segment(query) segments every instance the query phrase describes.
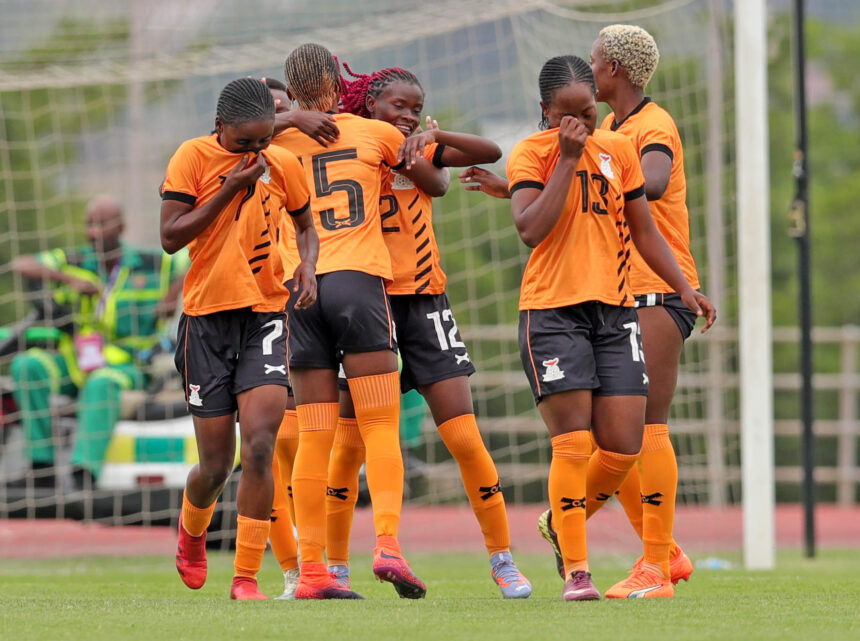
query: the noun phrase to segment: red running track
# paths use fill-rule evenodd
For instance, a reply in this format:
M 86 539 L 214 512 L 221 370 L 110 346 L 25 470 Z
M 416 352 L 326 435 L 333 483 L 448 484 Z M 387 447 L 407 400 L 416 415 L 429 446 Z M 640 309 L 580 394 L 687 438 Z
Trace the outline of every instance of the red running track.
M 107 526 L 73 521 L 35 520 L 0 520 L 0 558 L 16 559 L 98 555 L 105 556 L 125 556 L 150 554 L 172 556 L 175 552 L 175 531 L 166 527 Z M 468 506 L 408 507 L 404 508 L 399 538 L 406 552 L 483 552 L 484 548 L 479 527 Z M 675 525 L 675 538 L 688 552 L 739 550 L 742 545 L 742 514 L 740 508 L 686 508 L 678 508 Z M 636 553 L 641 546 L 620 508 L 610 505 L 589 521 L 589 550 L 594 553 Z M 821 505 L 817 511 L 817 539 L 820 547 L 860 547 L 860 506 L 849 508 Z M 547 552 L 547 547 L 536 531 L 536 521 L 543 508 L 537 505 L 508 506 L 513 550 L 523 552 Z M 801 548 L 803 540 L 802 508 L 798 505 L 783 505 L 776 509 L 777 546 L 785 548 Z M 351 546 L 356 553 L 370 553 L 374 546 L 372 511 L 368 508 L 357 511 Z

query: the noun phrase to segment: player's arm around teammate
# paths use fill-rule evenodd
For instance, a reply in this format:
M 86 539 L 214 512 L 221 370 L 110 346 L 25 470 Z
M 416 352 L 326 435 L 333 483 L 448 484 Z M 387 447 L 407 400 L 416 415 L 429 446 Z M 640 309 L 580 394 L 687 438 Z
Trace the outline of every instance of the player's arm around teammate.
M 428 118 L 424 132 L 418 127 L 426 96 L 416 76 L 406 69 L 392 67 L 367 75 L 352 74 L 357 80 L 345 83 L 343 110 L 392 124 L 407 137 L 400 149 L 400 156 L 413 171 L 408 177 L 394 172 L 383 185 L 383 235 L 392 260 L 393 280 L 388 285 L 394 322 L 398 330 L 398 346 L 402 355 L 401 392 L 418 389 L 427 402 L 444 442 L 458 463 L 467 495 L 482 529 L 494 579 L 506 598 L 528 598 L 532 586 L 518 570 L 511 555 L 508 523 L 498 472 L 482 440 L 474 414 L 468 376 L 475 371 L 458 330 L 445 290 L 446 278 L 441 268 L 432 217 L 432 197 L 447 191 L 447 167 L 493 162 L 502 154 L 496 143 L 478 136 L 440 130 L 437 123 Z M 351 397 L 342 385 L 341 410 L 329 474 L 327 545 L 330 570 L 348 581 L 349 538 L 358 484 L 358 472 L 364 457 L 364 446 L 355 424 Z M 433 174 L 445 178 L 443 188 L 437 192 Z
M 239 599 L 265 599 L 255 584 L 269 532 L 273 489 L 271 467 L 275 436 L 283 414 L 287 394 L 285 307 L 288 293 L 283 284 L 283 266 L 275 251 L 277 223 L 282 208 L 288 212 L 304 240 L 301 250 L 310 261 L 316 244 L 309 208 L 309 194 L 298 159 L 281 149 L 268 149 L 274 126 L 274 102 L 268 89 L 257 80 L 246 78 L 230 82 L 219 95 L 215 134 L 185 142 L 170 160 L 163 188 L 161 235 L 163 248 L 171 253 L 188 244 L 191 264 L 186 280 L 176 359 L 177 368 L 183 377 L 188 405 L 193 417 L 200 461 L 188 475 L 180 522 L 177 568 L 187 586 L 199 589 L 206 578 L 205 531 L 211 519 L 216 500 L 232 470 L 235 450 L 235 414 L 238 409 L 240 418 L 242 472 L 237 495 L 238 512 L 237 548 L 231 597 Z M 315 279 L 303 279 L 303 305 L 311 304 L 315 297 Z
M 342 362 L 355 402 L 358 425 L 367 451 L 367 472 L 377 538 L 373 568 L 377 578 L 393 583 L 401 597 L 422 598 L 426 589 L 403 559 L 397 539 L 403 488 L 403 466 L 399 443 L 399 378 L 391 312 L 384 283 L 391 278 L 391 262 L 383 239 L 379 204 L 381 172 L 398 166 L 397 152 L 403 140 L 402 133 L 390 125 L 345 114 L 335 114 L 339 137 L 325 146 L 293 129 L 286 129 L 275 142 L 300 156 L 312 191 L 312 206 L 320 240 L 320 257 L 317 265 L 319 301 L 306 310 L 296 310 L 290 317 L 290 353 L 291 375 L 297 406 L 299 443 L 293 468 L 292 486 L 302 562 L 296 598 L 359 598 L 329 575 L 324 561 L 326 479 L 338 413 L 337 371 Z M 308 43 L 290 53 L 285 64 L 286 88 L 301 110 L 328 113 L 336 110 L 341 87 L 337 63 L 326 48 Z

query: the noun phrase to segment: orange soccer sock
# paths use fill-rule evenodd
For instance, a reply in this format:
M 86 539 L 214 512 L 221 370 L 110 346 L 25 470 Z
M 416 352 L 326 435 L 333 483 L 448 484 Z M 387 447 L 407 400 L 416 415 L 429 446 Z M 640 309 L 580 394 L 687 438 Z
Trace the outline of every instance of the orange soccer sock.
M 201 536 L 207 529 L 211 521 L 216 506 L 217 500 L 207 507 L 200 508 L 192 504 L 188 498 L 186 493 L 183 491 L 182 510 L 182 526 L 189 535 L 196 537 Z
M 661 566 L 665 577 L 670 577 L 669 558 L 676 546 L 673 537 L 673 528 L 678 477 L 677 461 L 674 449 L 670 439 L 667 424 L 645 425 L 642 451 L 639 464 L 641 501 L 643 516 L 643 549 L 645 562 Z
M 237 519 L 237 527 L 236 548 L 234 560 L 234 576 L 241 577 L 255 578 L 260 569 L 269 536 L 271 522 L 267 520 L 258 520 L 239 515 Z
M 273 458 L 273 467 L 274 490 L 272 511 L 270 519 L 271 523 L 269 538 L 273 553 L 283 571 L 298 568 L 297 549 L 297 544 L 294 537 L 293 526 L 287 505 L 284 485 L 281 481 L 278 460 Z
M 588 468 L 587 483 L 588 493 L 586 513 L 588 519 L 595 512 L 608 502 L 622 483 L 633 465 L 637 462 L 639 454 L 627 455 L 598 448 L 590 457 Z
M 510 548 L 510 534 L 504 498 L 501 489 L 500 479 L 494 463 L 482 440 L 474 414 L 468 414 L 453 418 L 438 426 L 439 435 L 458 464 L 465 489 L 471 506 L 477 518 L 484 536 L 485 543 L 490 556 L 500 552 L 508 552 Z
M 622 506 L 632 527 L 633 527 L 640 539 L 642 539 L 643 533 L 643 511 L 642 507 L 640 483 L 639 464 L 632 466 L 626 477 L 616 493 L 616 497 Z
M 366 450 L 366 475 L 373 508 L 376 536 L 397 536 L 401 511 L 404 481 L 404 469 L 399 440 L 400 390 L 398 372 L 348 379 L 359 428 Z
M 350 537 L 358 491 L 358 482 L 359 470 L 365 459 L 365 446 L 360 434 L 357 420 L 352 418 L 339 418 L 337 425 L 329 468 L 328 484 L 326 502 L 327 525 L 326 534 L 326 551 L 329 565 L 348 565 Z
M 325 501 L 328 467 L 338 414 L 339 403 L 318 403 L 298 406 L 299 442 L 294 464 L 292 477 L 293 499 L 296 513 L 299 549 L 302 562 L 322 563 L 324 559 L 324 551 L 326 535 L 326 524 Z
M 566 577 L 573 571 L 588 570 L 586 533 L 586 481 L 591 444 L 588 430 L 578 430 L 551 438 L 552 456 L 549 474 L 548 488 L 554 528 L 558 535 L 560 548 L 563 556 Z
M 278 463 L 279 475 L 275 477 L 276 484 L 280 478 L 280 483 L 284 490 L 285 501 L 291 522 L 295 524 L 295 512 L 292 494 L 292 475 L 299 437 L 297 410 L 286 410 L 277 435 L 275 450 L 275 457 Z

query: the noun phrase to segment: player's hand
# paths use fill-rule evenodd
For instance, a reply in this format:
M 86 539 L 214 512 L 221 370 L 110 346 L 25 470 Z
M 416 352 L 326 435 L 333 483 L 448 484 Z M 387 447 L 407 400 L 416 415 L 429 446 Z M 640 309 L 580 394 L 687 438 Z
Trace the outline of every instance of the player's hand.
M 224 183 L 224 188 L 232 189 L 237 192 L 254 184 L 263 174 L 267 165 L 265 160 L 262 154 L 257 154 L 256 158 L 252 159 L 249 158 L 250 154 L 244 154 L 237 165 L 228 173 Z
M 414 134 L 405 139 L 398 152 L 398 163 L 405 160 L 405 169 L 410 169 L 418 160 L 424 156 L 424 150 L 427 145 L 435 142 L 438 125 L 437 127 L 420 133 Z
M 691 311 L 695 312 L 697 316 L 704 317 L 706 321 L 700 333 L 704 333 L 714 324 L 717 315 L 715 307 L 705 295 L 690 288 L 681 295 L 682 301 Z
M 66 284 L 74 290 L 79 293 L 86 296 L 95 296 L 101 294 L 101 288 L 96 284 L 86 280 L 71 276 L 66 279 Z
M 577 119 L 571 116 L 564 116 L 561 121 L 559 129 L 560 156 L 573 159 L 579 159 L 583 152 L 589 133 L 585 125 Z
M 467 169 L 459 175 L 460 182 L 464 184 L 467 191 L 482 191 L 491 196 L 498 198 L 510 198 L 510 193 L 508 189 L 508 181 L 504 178 L 482 168 L 472 166 Z
M 293 292 L 301 292 L 294 306 L 297 309 L 306 309 L 314 304 L 317 298 L 317 284 L 315 272 L 315 266 L 303 260 L 298 266 L 294 272 L 292 282 L 292 286 Z
M 328 147 L 328 143 L 333 143 L 337 141 L 339 136 L 339 130 L 336 124 L 336 120 L 333 115 L 321 112 L 311 111 L 294 110 L 287 113 L 290 126 L 294 127 L 324 147 Z

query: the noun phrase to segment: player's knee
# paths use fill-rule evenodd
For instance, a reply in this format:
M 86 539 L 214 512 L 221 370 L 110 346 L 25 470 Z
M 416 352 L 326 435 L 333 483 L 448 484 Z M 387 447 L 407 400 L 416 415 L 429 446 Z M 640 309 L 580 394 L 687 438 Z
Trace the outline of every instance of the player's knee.
M 241 455 L 243 470 L 256 474 L 262 474 L 271 469 L 274 452 L 274 444 L 271 438 L 261 436 L 254 438 L 249 438 L 243 441 L 241 451 Z
M 222 487 L 226 482 L 233 470 L 233 457 L 225 457 L 214 458 L 208 457 L 205 461 L 201 459 L 198 470 L 198 480 L 210 488 Z

